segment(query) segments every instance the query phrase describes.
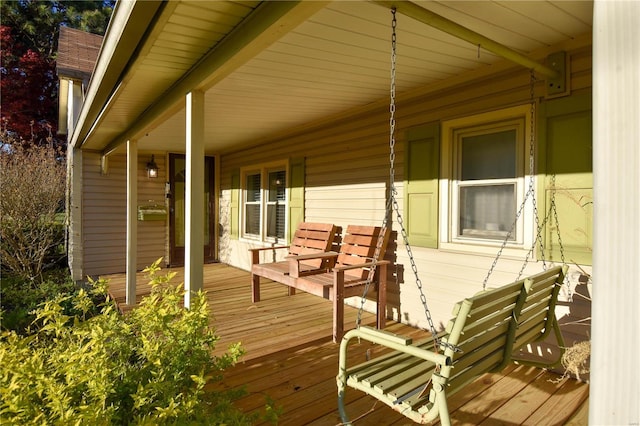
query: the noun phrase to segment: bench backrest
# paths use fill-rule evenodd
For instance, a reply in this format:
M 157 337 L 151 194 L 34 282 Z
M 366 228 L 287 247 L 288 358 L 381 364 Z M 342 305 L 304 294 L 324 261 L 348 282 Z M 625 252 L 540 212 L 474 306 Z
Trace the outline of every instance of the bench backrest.
M 510 362 L 513 351 L 526 344 L 543 338 L 548 332 L 554 317 L 555 302 L 564 276 L 562 267 L 556 267 L 502 287 L 482 292 L 473 297 L 460 301 L 454 308 L 454 317 L 446 327 L 447 334 L 443 341 L 459 348 L 461 352 L 456 352 L 449 347 L 443 346 L 444 353 L 452 358 L 452 365 L 441 370 L 440 375 L 449 379 L 447 393 L 451 394 L 471 381 L 479 375 L 491 371 L 500 371 Z M 435 399 L 433 391 L 430 398 Z
M 390 229 L 373 226 L 364 226 L 348 225 L 340 247 L 339 254 L 336 261 L 336 266 L 351 266 L 363 264 L 372 261 L 376 253 L 376 248 L 380 238 L 382 239 L 379 253 L 376 261 L 380 261 L 384 258 L 390 234 Z M 353 278 L 367 279 L 368 268 L 357 268 L 346 271 L 345 274 Z
M 298 226 L 292 239 L 289 249 L 289 255 L 300 255 L 326 252 L 335 249 L 340 240 L 341 228 L 331 224 L 324 223 L 302 222 Z M 312 259 L 301 262 L 315 268 L 321 268 L 322 259 Z

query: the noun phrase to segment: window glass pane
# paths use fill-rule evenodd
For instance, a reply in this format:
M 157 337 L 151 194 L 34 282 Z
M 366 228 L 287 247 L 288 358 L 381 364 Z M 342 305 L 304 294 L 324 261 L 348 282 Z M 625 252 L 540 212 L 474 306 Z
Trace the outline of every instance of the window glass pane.
M 258 236 L 260 235 L 260 211 L 261 207 L 260 203 L 261 199 L 261 176 L 259 172 L 254 174 L 250 174 L 246 176 L 245 197 L 245 233 Z
M 282 167 L 277 169 L 261 169 L 245 176 L 244 188 L 244 235 L 254 239 L 258 239 L 262 241 L 283 239 L 287 236 L 285 227 L 287 208 L 287 195 L 286 169 Z
M 212 196 L 211 192 L 210 183 L 209 177 L 211 176 L 211 162 L 206 160 L 205 161 L 204 184 L 205 197 L 204 202 L 204 237 L 205 245 L 208 245 L 210 240 L 210 208 L 209 208 Z
M 463 137 L 461 143 L 461 180 L 473 180 L 509 178 L 516 178 L 516 129 L 474 136 Z
M 459 236 L 503 239 L 511 229 L 515 220 L 516 206 L 516 185 L 514 184 L 460 186 L 459 199 L 460 212 L 459 225 Z M 515 234 L 510 237 L 515 240 Z
M 250 204 L 246 205 L 245 224 L 245 231 L 247 234 L 258 235 L 260 234 L 260 205 Z
M 285 204 L 276 203 L 274 204 L 270 204 L 267 208 L 267 212 L 268 216 L 267 221 L 267 237 L 278 238 L 285 238 Z
M 284 170 L 272 171 L 268 173 L 268 193 L 267 220 L 267 237 L 274 238 L 284 238 L 285 226 L 286 180 L 286 174 Z
M 174 161 L 174 203 L 175 216 L 174 217 L 175 247 L 185 247 L 185 193 L 186 189 L 185 184 L 186 178 L 186 174 L 185 170 L 186 166 L 186 158 L 176 157 Z
M 278 201 L 283 202 L 285 201 L 286 175 L 284 170 L 280 171 L 271 172 L 268 174 L 269 184 L 269 202 L 274 202 Z
M 255 202 L 260 201 L 261 197 L 260 192 L 260 173 L 256 174 L 246 175 L 246 202 Z

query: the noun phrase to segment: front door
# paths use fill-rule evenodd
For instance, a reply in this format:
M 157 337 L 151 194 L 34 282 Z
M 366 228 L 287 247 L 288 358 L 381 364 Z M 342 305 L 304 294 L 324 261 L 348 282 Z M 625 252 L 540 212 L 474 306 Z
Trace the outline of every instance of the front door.
M 169 213 L 170 227 L 170 266 L 184 266 L 185 242 L 185 210 L 186 156 L 181 154 L 169 154 L 170 189 L 170 209 Z M 215 261 L 215 221 L 214 170 L 214 157 L 205 157 L 205 174 L 204 190 L 205 220 L 203 225 L 204 241 L 204 262 L 209 263 Z

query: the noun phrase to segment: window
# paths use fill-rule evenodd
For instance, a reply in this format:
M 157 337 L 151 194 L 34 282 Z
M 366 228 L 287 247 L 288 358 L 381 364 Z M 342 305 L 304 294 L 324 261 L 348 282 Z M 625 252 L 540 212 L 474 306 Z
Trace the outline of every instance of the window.
M 448 244 L 477 244 L 493 245 L 501 243 L 508 235 L 510 247 L 517 248 L 529 244 L 533 236 L 533 214 L 529 206 L 515 220 L 525 194 L 525 161 L 528 156 L 528 105 L 449 121 L 443 123 L 443 153 L 442 164 L 441 197 L 441 243 Z
M 516 216 L 518 185 L 518 171 L 516 166 L 518 139 L 517 129 L 507 125 L 506 128 L 454 132 L 455 150 L 457 151 L 456 178 L 453 188 L 454 209 L 452 215 L 456 238 L 498 239 L 503 240 L 509 234 Z M 511 234 L 510 239 L 515 240 L 516 234 Z
M 245 238 L 263 241 L 281 241 L 285 239 L 287 203 L 286 190 L 287 186 L 285 166 L 274 166 L 249 169 L 243 172 L 243 225 L 242 234 Z

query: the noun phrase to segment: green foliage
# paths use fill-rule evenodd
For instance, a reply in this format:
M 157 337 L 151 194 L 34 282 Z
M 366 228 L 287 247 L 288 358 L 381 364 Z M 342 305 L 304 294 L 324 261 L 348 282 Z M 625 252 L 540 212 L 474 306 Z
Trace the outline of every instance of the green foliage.
M 3 18 L 3 25 L 15 28 L 16 40 L 26 48 L 34 50 L 49 58 L 55 56 L 57 49 L 57 39 L 59 27 L 63 25 L 100 35 L 105 33 L 115 2 L 111 0 L 106 1 L 100 0 L 12 0 L 1 2 L 0 6 Z
M 57 135 L 58 123 L 57 103 L 58 97 L 56 66 L 56 58 L 58 51 L 59 27 L 66 26 L 101 35 L 105 33 L 116 0 L 0 0 L 0 76 L 0 91 L 2 95 L 2 106 L 0 116 L 18 136 L 18 141 L 30 141 L 36 143 L 46 143 L 49 134 L 56 144 L 64 144 L 65 140 Z
M 194 296 L 190 310 L 182 307 L 183 289 L 169 283 L 174 274 L 158 275 L 159 261 L 146 270 L 151 276 L 152 293 L 143 299 L 138 308 L 125 315 L 120 314 L 111 300 L 101 305 L 99 315 L 90 316 L 93 305 L 92 294 L 106 296 L 107 283 L 102 280 L 93 282 L 91 291 L 80 290 L 75 296 L 59 295 L 36 309 L 36 328 L 26 337 L 6 331 L 0 339 L 0 424 L 85 424 L 98 425 L 249 424 L 255 419 L 237 410 L 232 404 L 233 394 L 225 391 L 215 392 L 203 389 L 207 384 L 221 379 L 223 370 L 236 362 L 244 351 L 238 344 L 232 345 L 226 354 L 216 357 L 212 353 L 218 338 L 210 328 L 207 301 L 202 291 Z M 63 303 L 72 303 L 76 313 L 71 315 L 64 312 Z
M 42 281 L 37 283 L 31 280 L 15 277 L 3 277 L 0 283 L 0 292 L 1 328 L 5 330 L 12 330 L 19 334 L 26 333 L 29 326 L 35 319 L 35 309 L 40 305 L 55 295 L 71 296 L 78 291 L 72 280 L 67 269 L 47 271 L 44 275 Z M 72 314 L 73 307 L 69 300 L 63 306 L 68 314 Z

